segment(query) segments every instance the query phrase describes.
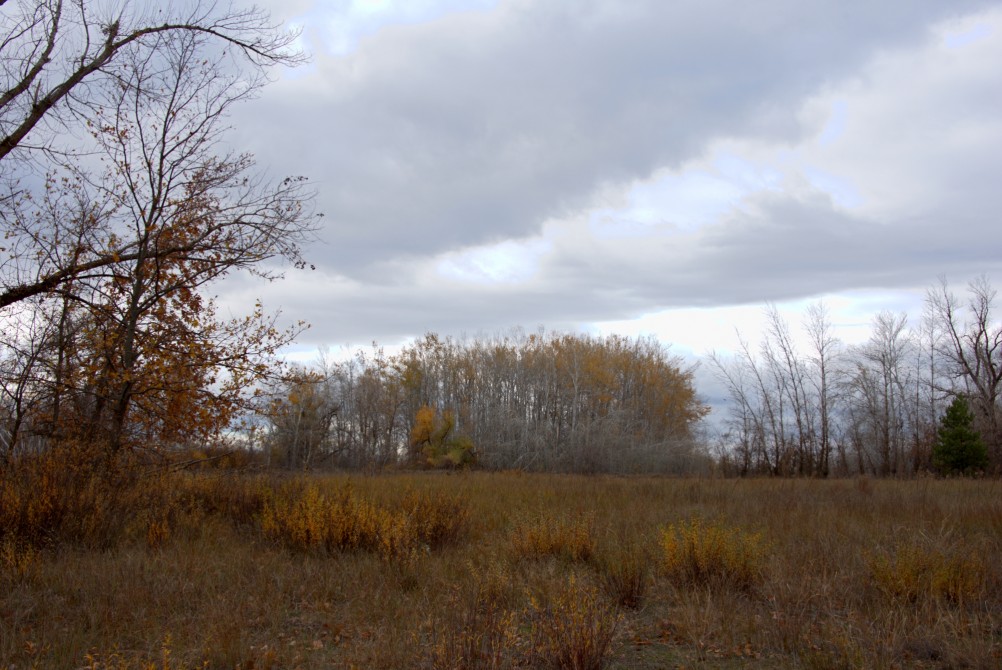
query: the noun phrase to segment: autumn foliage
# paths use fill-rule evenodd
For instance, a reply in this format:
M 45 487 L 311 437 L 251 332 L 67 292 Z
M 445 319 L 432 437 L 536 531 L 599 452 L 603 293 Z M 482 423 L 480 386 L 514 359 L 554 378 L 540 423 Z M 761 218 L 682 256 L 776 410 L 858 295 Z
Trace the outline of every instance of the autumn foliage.
M 258 302 L 248 304 L 244 316 L 222 317 L 207 286 L 237 271 L 277 279 L 276 262 L 304 266 L 299 247 L 315 230 L 303 178 L 293 176 L 271 182 L 256 174 L 252 156 L 220 150 L 230 106 L 248 97 L 267 81 L 263 71 L 271 64 L 300 62 L 290 47 L 294 37 L 275 31 L 265 13 L 197 3 L 160 8 L 155 16 L 127 0 L 110 13 L 92 3 L 24 2 L 3 13 L 4 47 L 0 60 L 7 93 L 0 102 L 3 211 L 0 224 L 0 460 L 11 462 L 23 455 L 53 449 L 94 450 L 106 461 L 141 453 L 162 457 L 178 447 L 203 446 L 229 428 L 258 383 L 273 371 L 275 349 L 289 342 L 299 328 L 280 329 Z
M 432 467 L 457 467 L 471 464 L 475 461 L 473 441 L 466 437 L 454 435 L 455 415 L 449 410 L 440 413 L 427 406 L 422 406 L 417 412 L 411 432 L 410 444 L 416 461 Z

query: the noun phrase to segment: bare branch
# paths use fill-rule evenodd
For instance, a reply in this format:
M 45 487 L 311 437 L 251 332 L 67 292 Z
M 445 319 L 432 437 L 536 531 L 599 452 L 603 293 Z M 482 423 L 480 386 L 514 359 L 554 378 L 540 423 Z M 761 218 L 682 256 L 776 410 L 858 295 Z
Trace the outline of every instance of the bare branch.
M 49 24 L 43 36 L 45 47 L 24 57 L 26 70 L 0 98 L 0 126 L 6 129 L 0 140 L 0 161 L 23 144 L 25 139 L 52 110 L 72 93 L 85 100 L 87 96 L 76 91 L 98 73 L 111 74 L 106 68 L 120 55 L 132 47 L 154 52 L 162 47 L 161 37 L 171 40 L 180 35 L 197 34 L 211 38 L 219 44 L 236 47 L 256 69 L 274 65 L 294 65 L 304 62 L 305 56 L 291 49 L 296 34 L 282 33 L 269 23 L 267 15 L 256 9 L 224 12 L 216 17 L 214 2 L 204 6 L 196 5 L 192 12 L 179 20 L 167 20 L 154 24 L 151 17 L 137 17 L 138 25 L 128 28 L 123 24 L 130 2 L 123 2 L 118 14 L 97 26 L 104 38 L 91 49 L 91 26 L 85 13 L 86 3 L 80 3 L 78 20 L 72 22 L 63 12 L 60 0 L 51 7 L 43 0 L 37 0 L 36 10 L 24 25 L 15 25 L 10 31 L 12 46 L 25 40 L 32 44 L 34 28 L 43 23 Z M 53 58 L 57 35 L 66 24 L 77 29 L 78 53 L 65 59 L 74 66 L 67 72 L 51 72 L 54 83 L 39 82 L 41 75 L 59 66 Z M 59 38 L 72 44 L 74 35 L 67 35 Z M 37 15 L 48 11 L 47 22 Z

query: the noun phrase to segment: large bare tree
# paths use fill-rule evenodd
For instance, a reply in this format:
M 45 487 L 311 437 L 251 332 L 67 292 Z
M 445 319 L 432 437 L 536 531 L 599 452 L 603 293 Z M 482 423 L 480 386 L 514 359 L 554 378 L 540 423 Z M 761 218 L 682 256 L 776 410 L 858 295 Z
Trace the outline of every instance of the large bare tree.
M 4 15 L 5 40 L 0 55 L 8 86 L 0 113 L 0 128 L 8 148 L 0 157 L 8 192 L 2 219 L 4 238 L 0 316 L 11 323 L 47 322 L 39 337 L 1 342 L 8 369 L 3 384 L 11 419 L 21 435 L 27 422 L 51 439 L 96 440 L 112 454 L 124 445 L 178 443 L 225 428 L 252 380 L 266 373 L 269 356 L 293 334 L 278 330 L 258 304 L 247 317 L 220 320 L 202 287 L 238 269 L 275 278 L 274 260 L 303 264 L 299 248 L 315 227 L 303 179 L 291 177 L 270 182 L 256 175 L 252 157 L 228 151 L 223 143 L 228 108 L 252 95 L 265 81 L 265 65 L 296 62 L 299 57 L 288 50 L 292 36 L 274 32 L 258 11 L 237 11 L 207 2 L 179 3 L 168 9 L 126 1 L 110 4 L 53 0 L 17 3 L 17 11 Z M 23 400 L 32 400 L 33 416 L 25 416 Z

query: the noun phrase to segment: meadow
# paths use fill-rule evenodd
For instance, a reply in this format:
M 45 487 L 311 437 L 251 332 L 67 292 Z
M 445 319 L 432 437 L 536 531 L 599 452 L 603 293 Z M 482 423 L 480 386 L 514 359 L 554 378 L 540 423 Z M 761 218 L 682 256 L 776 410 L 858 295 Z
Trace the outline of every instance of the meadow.
M 0 668 L 81 668 L 111 670 L 334 668 L 998 668 L 1002 662 L 1002 489 L 998 480 L 918 480 L 692 479 L 470 472 L 418 472 L 284 476 L 206 471 L 161 474 L 112 489 L 78 485 L 70 497 L 48 478 L 24 476 L 0 481 Z

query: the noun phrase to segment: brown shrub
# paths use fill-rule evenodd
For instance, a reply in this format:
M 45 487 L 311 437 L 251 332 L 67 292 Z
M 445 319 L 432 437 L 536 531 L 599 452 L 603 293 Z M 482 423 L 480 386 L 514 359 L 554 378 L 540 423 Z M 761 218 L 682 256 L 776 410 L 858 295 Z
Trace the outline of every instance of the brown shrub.
M 976 601 L 984 595 L 989 571 L 983 551 L 964 543 L 953 546 L 938 546 L 918 540 L 897 543 L 889 550 L 882 551 L 869 556 L 868 563 L 871 578 L 879 590 L 892 599 L 913 603 L 923 599 L 944 599 L 959 604 Z
M 457 542 L 467 534 L 470 517 L 470 512 L 466 503 L 461 497 L 443 492 L 436 493 L 412 491 L 407 492 L 399 505 L 400 509 L 407 517 L 418 542 L 432 549 Z

